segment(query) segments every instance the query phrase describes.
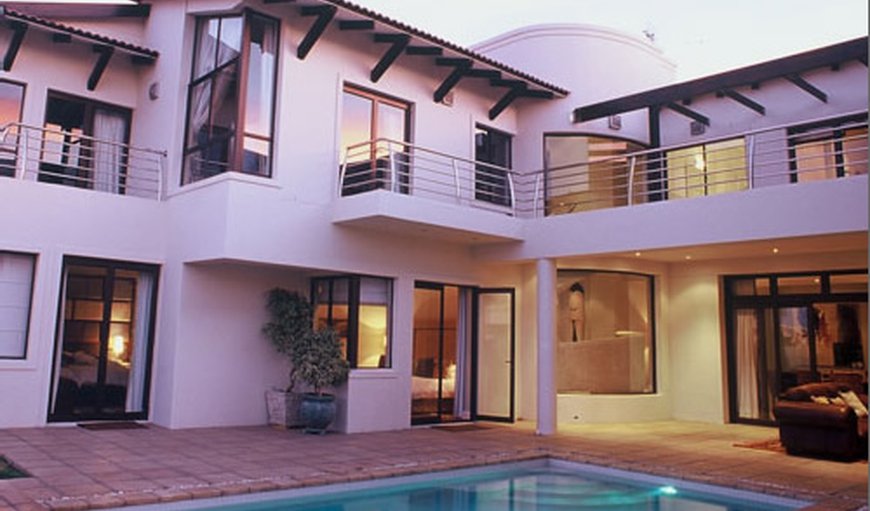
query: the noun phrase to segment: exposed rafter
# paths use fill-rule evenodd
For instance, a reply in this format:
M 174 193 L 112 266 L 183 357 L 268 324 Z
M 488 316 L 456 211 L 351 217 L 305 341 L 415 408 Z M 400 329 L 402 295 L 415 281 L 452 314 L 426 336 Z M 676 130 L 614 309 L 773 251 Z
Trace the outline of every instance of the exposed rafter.
M 459 82 L 472 67 L 472 60 L 466 59 L 436 58 L 436 65 L 445 66 L 453 66 L 454 69 L 434 92 L 433 98 L 435 102 L 441 102 L 444 98 Z
M 11 70 L 28 28 L 27 24 L 15 21 L 13 21 L 9 23 L 13 31 L 12 37 L 6 52 L 3 62 L 3 70 L 7 71 Z
M 705 125 L 706 126 L 710 126 L 710 121 L 708 117 L 703 115 L 696 111 L 683 106 L 676 103 L 671 102 L 664 105 L 671 110 L 685 116 L 689 118 Z
M 478 78 L 482 78 L 492 80 L 497 80 L 502 78 L 501 72 L 496 70 L 474 69 L 470 69 L 466 74 L 467 77 Z
M 407 55 L 426 56 L 433 56 L 440 57 L 443 53 L 443 49 L 438 47 L 430 46 L 408 46 L 405 51 Z
M 371 82 L 377 82 L 404 51 L 410 41 L 410 36 L 405 34 L 374 34 L 374 41 L 378 43 L 387 43 L 391 44 L 390 48 L 386 51 L 382 57 L 372 70 L 370 76 Z
M 730 89 L 725 89 L 717 93 L 717 96 L 729 98 L 761 115 L 765 115 L 766 111 L 764 106 L 744 95 Z
M 524 83 L 520 85 L 515 85 L 509 89 L 507 93 L 490 109 L 488 116 L 490 120 L 494 120 L 516 99 L 522 96 L 527 90 L 527 85 Z
M 793 75 L 785 77 L 787 80 L 798 87 L 816 98 L 823 103 L 827 103 L 828 99 L 827 94 L 807 81 L 799 75 Z
M 374 30 L 374 20 L 340 20 L 338 23 L 339 29 L 344 31 L 351 30 Z
M 300 13 L 303 16 L 317 16 L 306 35 L 301 42 L 297 50 L 297 56 L 300 60 L 304 60 L 315 44 L 325 31 L 337 12 L 337 7 L 330 5 L 316 5 L 312 6 L 302 6 Z
M 52 34 L 52 42 L 57 43 L 71 43 L 72 39 L 71 35 L 67 33 L 61 33 L 57 32 Z
M 96 45 L 92 48 L 94 52 L 100 54 L 89 77 L 87 84 L 87 89 L 91 91 L 95 90 L 112 56 L 114 52 L 114 46 Z

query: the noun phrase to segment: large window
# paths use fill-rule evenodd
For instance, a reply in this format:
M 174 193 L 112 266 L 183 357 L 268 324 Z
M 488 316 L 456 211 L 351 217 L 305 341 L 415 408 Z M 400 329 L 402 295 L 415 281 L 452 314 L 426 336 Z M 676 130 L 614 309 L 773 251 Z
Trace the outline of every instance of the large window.
M 189 88 L 188 113 L 183 184 L 189 183 L 228 171 L 235 171 L 264 176 L 271 176 L 272 135 L 278 40 L 278 21 L 248 11 L 245 15 L 199 18 L 197 22 L 197 33 L 192 78 Z
M 35 258 L 31 255 L 4 252 L 0 252 L 0 358 L 22 358 L 26 357 L 28 327 L 29 323 Z
M 865 117 L 862 119 L 846 120 L 824 126 L 803 126 L 789 130 L 790 153 L 789 158 L 792 182 L 802 182 L 832 179 L 840 177 L 868 174 L 868 134 Z
M 559 393 L 606 393 L 615 394 L 655 392 L 653 277 L 646 275 L 596 271 L 559 270 L 557 282 L 558 307 L 557 312 L 557 389 Z
M 147 419 L 148 390 L 157 290 L 158 268 L 152 265 L 66 257 L 64 267 L 55 359 L 50 416 L 51 421 L 87 420 L 123 418 L 130 419 Z
M 867 380 L 865 357 L 868 348 L 867 271 L 831 272 L 727 277 L 725 281 L 727 316 L 727 339 L 732 421 L 773 423 L 773 404 L 778 394 L 794 386 L 813 381 L 845 381 L 864 384 Z
M 0 129 L 6 128 L 0 141 L 0 176 L 11 177 L 15 175 L 15 170 L 17 151 L 17 140 L 18 132 L 16 127 L 7 126 L 11 123 L 18 123 L 21 119 L 24 91 L 24 86 L 16 83 L 0 80 Z
M 408 193 L 410 178 L 405 142 L 409 140 L 409 126 L 410 108 L 408 103 L 348 85 L 343 92 L 340 160 L 344 166 L 344 181 L 342 185 L 342 195 L 351 195 L 375 189 L 387 188 L 400 193 Z
M 512 163 L 512 138 L 509 134 L 487 127 L 478 125 L 475 129 L 475 159 L 478 163 L 475 167 L 475 199 L 509 207 L 512 202 L 512 191 L 508 173 Z
M 741 138 L 668 151 L 666 155 L 667 167 L 668 199 L 696 197 L 742 190 L 748 187 L 745 147 L 744 140 Z
M 599 136 L 548 134 L 544 138 L 547 173 L 545 177 L 546 211 L 548 215 L 562 214 L 627 205 L 629 194 L 643 188 L 642 178 L 634 180 L 634 191 L 628 189 L 631 184 L 629 158 L 625 155 L 644 149 L 641 145 L 625 140 Z M 643 161 L 635 161 L 634 169 L 642 177 Z M 644 194 L 640 194 L 634 201 L 643 200 Z
M 391 333 L 392 281 L 384 278 L 352 276 L 317 278 L 312 281 L 312 294 L 314 298 L 315 316 L 315 328 L 321 328 L 328 325 L 337 331 L 342 347 L 343 352 L 352 368 L 386 368 L 391 366 Z

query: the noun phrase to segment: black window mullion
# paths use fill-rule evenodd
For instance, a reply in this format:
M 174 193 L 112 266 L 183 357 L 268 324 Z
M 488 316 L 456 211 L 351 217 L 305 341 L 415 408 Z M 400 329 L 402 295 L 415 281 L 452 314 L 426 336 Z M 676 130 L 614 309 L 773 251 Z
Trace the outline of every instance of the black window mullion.
M 843 140 L 845 134 L 844 130 L 838 130 L 840 129 L 834 131 L 833 143 L 835 166 L 836 177 L 841 178 L 845 176 L 845 164 Z
M 360 285 L 360 277 L 350 277 L 348 280 L 348 294 L 347 298 L 348 310 L 347 341 L 347 357 L 351 368 L 357 368 L 358 364 L 358 343 L 359 321 Z
M 109 336 L 111 329 L 111 320 L 115 270 L 114 267 L 109 266 L 103 281 L 102 297 L 103 307 L 103 313 L 99 330 L 99 353 L 97 369 L 97 413 L 102 413 L 104 404 L 107 371 L 108 355 L 108 346 Z

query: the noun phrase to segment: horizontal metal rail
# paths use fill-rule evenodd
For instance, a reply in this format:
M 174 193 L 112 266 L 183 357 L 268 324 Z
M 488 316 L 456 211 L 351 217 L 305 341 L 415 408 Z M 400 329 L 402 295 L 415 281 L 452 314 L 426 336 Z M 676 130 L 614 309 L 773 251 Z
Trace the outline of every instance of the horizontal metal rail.
M 382 190 L 492 211 L 515 216 L 517 199 L 514 182 L 516 174 L 510 169 L 489 163 L 456 156 L 401 141 L 380 138 L 348 146 L 344 152 L 339 172 L 338 195 L 342 197 L 378 190 Z
M 115 141 L 97 138 L 80 133 L 27 125 L 19 123 L 10 123 L 0 127 L 0 176 L 62 185 L 114 194 L 134 196 L 158 200 L 163 197 L 166 152 L 137 147 Z

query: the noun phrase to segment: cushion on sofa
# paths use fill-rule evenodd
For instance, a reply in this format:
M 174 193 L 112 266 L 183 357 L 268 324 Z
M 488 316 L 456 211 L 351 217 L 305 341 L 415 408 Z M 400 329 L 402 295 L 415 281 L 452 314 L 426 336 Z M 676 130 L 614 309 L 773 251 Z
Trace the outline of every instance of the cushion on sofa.
M 823 383 L 809 383 L 790 388 L 781 394 L 780 398 L 790 401 L 803 401 L 810 402 L 812 396 L 824 396 L 829 398 L 838 396 L 840 391 L 847 391 L 852 389 L 846 384 L 831 382 Z
M 861 417 L 866 417 L 868 414 L 868 409 L 864 404 L 854 392 L 850 390 L 846 392 L 840 392 L 839 395 L 843 400 L 848 405 L 855 411 L 856 416 Z

